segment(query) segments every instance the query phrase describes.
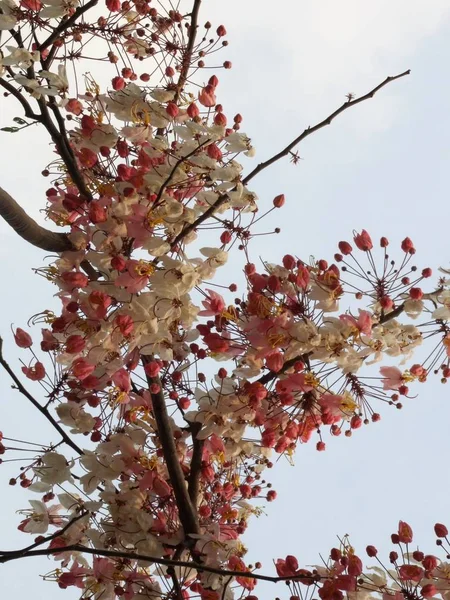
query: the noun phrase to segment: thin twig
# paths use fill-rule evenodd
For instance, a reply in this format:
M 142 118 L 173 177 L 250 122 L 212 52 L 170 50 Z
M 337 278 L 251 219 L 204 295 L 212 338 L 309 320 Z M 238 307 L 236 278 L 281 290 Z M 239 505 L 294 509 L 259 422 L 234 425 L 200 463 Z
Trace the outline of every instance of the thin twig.
M 340 114 L 346 110 L 353 107 L 358 104 L 374 97 L 375 94 L 386 85 L 394 81 L 410 74 L 410 69 L 395 76 L 389 76 L 382 82 L 369 92 L 361 97 L 346 102 L 326 118 L 312 127 L 306 129 L 281 151 L 266 161 L 260 164 L 243 179 L 242 184 L 246 184 L 263 170 L 280 159 L 288 155 L 293 149 L 296 146 L 307 137 L 328 125 Z
M 0 336 L 0 364 L 11 377 L 20 393 L 26 397 L 32 404 L 53 426 L 61 436 L 65 443 L 78 453 L 79 455 L 83 455 L 84 453 L 78 445 L 71 439 L 45 407 L 41 406 L 37 401 L 26 389 L 20 381 L 4 358 L 2 351 L 3 344 L 3 340 Z
M 201 0 L 195 0 L 191 14 L 191 19 L 188 36 L 188 41 L 185 53 L 182 60 L 182 66 L 176 88 L 177 90 L 175 98 L 175 101 L 177 101 L 186 82 L 191 62 L 198 26 L 198 16 L 201 3 Z
M 307 137 L 324 127 L 328 125 L 340 114 L 346 110 L 360 103 L 373 97 L 378 91 L 389 83 L 410 74 L 410 69 L 398 75 L 388 77 L 381 83 L 368 93 L 361 97 L 345 103 L 326 118 L 312 127 L 309 127 L 282 150 L 266 161 L 261 163 L 242 180 L 242 184 L 245 185 L 263 170 L 291 152 L 291 150 Z M 178 244 L 190 233 L 196 229 L 202 223 L 207 219 L 214 214 L 214 212 L 228 200 L 228 194 L 223 194 L 201 215 L 192 223 L 188 225 L 182 230 L 171 244 L 171 248 L 175 249 Z

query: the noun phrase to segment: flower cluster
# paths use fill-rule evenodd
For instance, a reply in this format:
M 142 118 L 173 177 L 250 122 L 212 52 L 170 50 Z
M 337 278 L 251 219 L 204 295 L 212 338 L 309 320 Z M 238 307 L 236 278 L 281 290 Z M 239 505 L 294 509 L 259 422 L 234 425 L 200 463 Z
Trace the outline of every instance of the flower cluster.
M 241 540 L 250 516 L 260 512 L 262 503 L 276 499 L 276 492 L 261 475 L 278 453 L 291 457 L 297 446 L 318 434 L 317 450 L 324 450 L 323 429 L 329 426 L 332 436 L 347 435 L 381 416 L 371 405 L 379 400 L 401 409 L 400 397 L 408 398 L 410 382 L 424 382 L 434 369 L 445 380 L 450 373 L 450 288 L 444 276 L 428 293 L 421 288 L 432 270 L 410 266 L 415 249 L 408 237 L 401 244 L 400 266 L 388 256 L 388 239 L 381 238 L 381 268 L 368 232 L 354 233 L 354 245 L 341 241 L 333 262 L 322 259 L 308 262 L 286 254 L 280 264 L 264 263 L 260 273 L 248 257 L 258 200 L 240 162 L 255 154 L 249 137 L 240 131 L 242 118 L 238 113 L 230 122 L 216 97 L 219 79 L 215 74 L 198 84 L 207 57 L 226 44 L 222 24 L 210 38 L 211 23 L 206 23 L 204 37 L 196 41 L 199 1 L 191 12 L 151 7 L 149 1 L 107 0 L 101 14 L 88 19 L 96 2 L 22 0 L 18 6 L 10 0 L 0 1 L 0 28 L 3 32 L 0 83 L 51 136 L 58 156 L 42 173 L 53 180 L 47 191 L 46 215 L 54 224 L 65 228 L 67 248 L 38 272 L 56 286 L 61 305 L 59 315 L 47 310 L 33 317 L 42 325 L 38 354 L 31 335 L 19 327 L 14 333 L 16 344 L 32 354 L 22 373 L 46 389 L 47 403 L 41 410 L 57 427 L 71 457 L 53 445 L 45 446 L 18 476 L 21 486 L 44 496 L 33 501 L 18 529 L 34 535 L 62 565 L 50 575 L 62 588 L 77 586 L 86 598 L 185 598 L 198 595 L 204 600 L 232 599 L 235 588 L 251 600 L 256 582 Z M 346 544 L 327 567 L 305 572 L 293 556 L 276 562 L 277 574 L 318 589 L 321 600 L 340 600 L 343 591 L 395 594 L 407 585 L 391 586 L 380 572 L 364 575 L 361 561 Z M 211 282 L 236 242 L 245 253 L 244 294 L 234 299 L 235 283 L 221 295 Z M 86 74 L 83 87 L 67 75 L 66 65 L 84 57 L 112 64 L 117 71 L 107 84 Z M 425 570 L 409 562 L 398 567 L 399 581 L 422 581 L 413 568 L 427 573 L 421 596 L 430 598 L 437 565 Z M 415 349 L 431 335 L 439 340 L 426 362 L 412 362 Z M 208 227 L 221 232 L 218 241 L 202 247 L 196 236 Z M 90 35 L 98 55 L 85 57 L 84 40 Z M 372 366 L 385 359 L 400 359 L 403 366 Z M 281 194 L 273 200 L 273 211 L 285 205 Z M 10 451 L 5 437 L 0 452 Z

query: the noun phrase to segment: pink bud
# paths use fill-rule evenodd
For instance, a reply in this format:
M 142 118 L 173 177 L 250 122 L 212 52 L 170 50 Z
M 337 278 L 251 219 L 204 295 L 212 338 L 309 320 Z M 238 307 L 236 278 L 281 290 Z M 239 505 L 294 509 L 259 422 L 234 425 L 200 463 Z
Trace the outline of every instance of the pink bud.
M 407 237 L 402 241 L 401 245 L 401 249 L 406 253 L 410 253 L 411 254 L 415 253 L 415 249 L 412 240 L 408 237 Z
M 173 102 L 169 102 L 166 108 L 166 111 L 168 115 L 172 118 L 176 118 L 179 113 L 179 109 L 178 106 L 174 103 Z
M 273 372 L 279 372 L 284 364 L 284 355 L 280 352 L 273 352 L 267 356 L 265 362 L 267 367 Z
M 217 28 L 216 32 L 219 37 L 221 37 L 225 36 L 227 32 L 226 31 L 225 27 L 222 25 L 221 25 Z
M 222 160 L 222 153 L 221 151 L 216 144 L 212 144 L 208 145 L 206 150 L 209 157 L 213 159 L 218 161 Z
M 89 209 L 88 213 L 90 221 L 94 224 L 106 222 L 107 218 L 107 213 L 105 208 L 97 201 L 92 201 L 89 205 Z
M 284 267 L 289 270 L 293 269 L 296 265 L 297 262 L 295 258 L 291 255 L 285 255 L 282 260 L 283 264 Z
M 14 336 L 15 342 L 18 347 L 24 348 L 28 348 L 32 346 L 32 339 L 30 335 L 22 329 L 21 328 L 17 328 L 15 333 Z
M 220 112 L 216 114 L 214 118 L 214 124 L 221 127 L 225 127 L 227 124 L 227 119 L 225 115 L 221 112 Z
M 85 342 L 84 338 L 80 335 L 72 335 L 67 338 L 66 343 L 66 352 L 70 354 L 75 354 L 82 351 L 85 346 Z
M 410 295 L 411 299 L 416 300 L 421 300 L 423 296 L 423 292 L 420 288 L 416 287 L 410 289 Z
M 440 523 L 436 523 L 434 527 L 434 530 L 437 537 L 441 538 L 445 538 L 448 534 L 448 530 L 446 526 Z
M 412 528 L 407 523 L 400 520 L 399 522 L 398 531 L 399 541 L 403 543 L 411 543 L 413 539 L 413 535 Z
M 88 285 L 89 281 L 87 276 L 79 272 L 66 272 L 61 275 L 61 279 L 72 289 L 77 288 L 83 288 Z
M 211 107 L 215 106 L 216 102 L 216 98 L 213 86 L 209 85 L 202 89 L 202 90 L 199 94 L 198 99 L 201 104 L 206 107 Z
M 199 109 L 195 103 L 193 103 L 188 106 L 187 111 L 188 116 L 193 119 L 194 118 L 199 116 Z
M 350 255 L 353 249 L 351 245 L 348 242 L 344 241 L 340 241 L 338 245 L 340 252 L 344 255 Z
M 122 77 L 118 76 L 117 76 L 112 79 L 111 83 L 114 90 L 117 91 L 123 90 L 126 84 L 125 81 Z
M 421 593 L 422 597 L 427 599 L 437 595 L 438 591 L 435 585 L 433 584 L 425 584 L 421 589 Z
M 279 208 L 281 208 L 285 203 L 285 198 L 284 194 L 279 194 L 281 195 L 278 195 L 274 198 L 273 203 L 274 207 Z
M 156 361 L 152 361 L 148 363 L 147 363 L 144 368 L 146 374 L 150 377 L 157 377 L 161 369 L 161 365 L 157 362 Z
M 83 358 L 79 358 L 74 361 L 72 365 L 72 369 L 73 375 L 77 378 L 81 380 L 86 379 L 94 371 L 96 367 Z

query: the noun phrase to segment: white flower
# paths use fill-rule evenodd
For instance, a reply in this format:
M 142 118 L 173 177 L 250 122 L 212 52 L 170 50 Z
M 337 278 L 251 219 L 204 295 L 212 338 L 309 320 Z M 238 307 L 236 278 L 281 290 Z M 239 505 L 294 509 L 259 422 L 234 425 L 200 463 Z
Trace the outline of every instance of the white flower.
M 39 16 L 44 19 L 57 18 L 63 16 L 72 12 L 79 4 L 79 0 L 44 0 L 45 7 L 40 11 Z
M 175 91 L 171 91 L 163 89 L 157 88 L 150 93 L 151 97 L 155 100 L 159 102 L 168 102 L 172 100 L 175 96 Z
M 8 14 L 0 14 L 0 31 L 12 29 L 16 24 L 17 23 L 17 19 L 12 15 Z
M 41 464 L 33 469 L 35 474 L 40 480 L 41 484 L 45 485 L 49 490 L 53 485 L 67 482 L 73 482 L 70 469 L 74 464 L 69 464 L 64 456 L 56 452 L 46 452 L 41 459 Z
M 5 66 L 17 66 L 21 68 L 29 68 L 33 62 L 40 60 L 40 53 L 36 51 L 34 52 L 30 52 L 25 49 L 8 46 L 6 47 L 10 54 L 3 57 L 2 61 Z

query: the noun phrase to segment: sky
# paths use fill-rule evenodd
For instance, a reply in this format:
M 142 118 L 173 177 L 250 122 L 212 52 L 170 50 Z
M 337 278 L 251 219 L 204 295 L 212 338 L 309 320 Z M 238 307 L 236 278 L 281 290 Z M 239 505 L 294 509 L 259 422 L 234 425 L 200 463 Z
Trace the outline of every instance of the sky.
M 308 126 L 316 124 L 340 105 L 348 92 L 362 96 L 388 76 L 411 69 L 411 75 L 387 86 L 373 99 L 344 113 L 330 126 L 307 139 L 299 148 L 302 159 L 296 167 L 285 158 L 251 183 L 263 206 L 269 207 L 274 196 L 284 192 L 287 205 L 261 224 L 261 232 L 279 226 L 281 235 L 255 238 L 252 245 L 254 258 L 277 262 L 287 252 L 303 257 L 331 258 L 340 239 L 350 239 L 352 230 L 366 228 L 375 239 L 385 234 L 394 246 L 408 235 L 415 242 L 418 266 L 449 266 L 449 236 L 448 165 L 450 157 L 450 88 L 448 70 L 450 55 L 450 5 L 447 0 L 379 0 L 369 3 L 352 0 L 310 2 L 305 0 L 228 0 L 224 2 L 204 1 L 202 20 L 227 26 L 229 45 L 218 58 L 217 64 L 231 59 L 234 69 L 219 72 L 218 96 L 229 118 L 239 111 L 244 117 L 242 128 L 252 139 L 258 152 L 246 169 L 273 155 Z M 279 497 L 258 520 L 252 522 L 246 537 L 250 561 L 261 560 L 265 571 L 272 571 L 271 559 L 295 554 L 301 564 L 314 564 L 338 542 L 336 536 L 348 533 L 357 549 L 372 543 L 387 552 L 389 538 L 400 518 L 412 524 L 417 542 L 433 553 L 432 525 L 437 521 L 450 523 L 446 459 L 450 454 L 450 388 L 433 379 L 425 385 L 414 386 L 415 399 L 405 400 L 402 412 L 381 406 L 382 421 L 357 431 L 352 438 L 327 439 L 327 452 L 317 453 L 313 443 L 299 447 L 293 468 L 281 460 L 269 475 Z M 18 354 L 11 341 L 10 324 L 23 327 L 31 315 L 56 305 L 53 288 L 31 270 L 44 264 L 45 253 L 30 247 L 0 221 L 0 253 L 2 281 L 0 334 L 5 338 L 4 353 L 19 371 Z M 40 214 L 47 182 L 39 174 L 52 155 L 43 133 L 34 126 L 21 134 L 1 134 L 0 185 L 15 197 L 33 217 L 43 222 Z M 51 599 L 79 597 L 74 590 L 63 590 L 38 578 L 55 567 L 53 559 L 29 559 L 2 566 L 2 591 L 20 600 L 33 596 Z M 0 429 L 8 436 L 46 442 L 52 434 L 44 421 L 27 406 L 2 372 L 0 376 Z M 6 485 L 10 477 L 17 474 L 15 463 L 0 465 L 2 549 L 19 548 L 30 540 L 15 529 L 21 517 L 13 512 L 27 506 L 31 493 Z M 21 112 L 2 98 L 1 126 L 7 126 Z M 261 587 L 264 599 L 284 594 L 284 589 Z

